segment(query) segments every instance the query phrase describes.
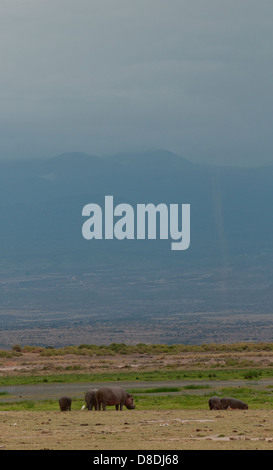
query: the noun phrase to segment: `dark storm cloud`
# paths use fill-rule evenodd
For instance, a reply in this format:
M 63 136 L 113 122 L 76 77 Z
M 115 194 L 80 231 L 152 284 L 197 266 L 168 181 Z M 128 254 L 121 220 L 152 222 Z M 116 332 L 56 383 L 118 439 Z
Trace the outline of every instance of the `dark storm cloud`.
M 272 162 L 272 45 L 273 33 L 272 23 L 273 5 L 271 1 L 233 0 L 172 0 L 168 2 L 161 0 L 77 0 L 25 0 L 5 0 L 1 6 L 1 63 L 0 86 L 1 105 L 0 118 L 0 157 L 44 157 L 75 150 L 104 155 L 126 150 L 145 148 L 167 148 L 195 161 L 204 161 L 220 163 L 252 164 Z

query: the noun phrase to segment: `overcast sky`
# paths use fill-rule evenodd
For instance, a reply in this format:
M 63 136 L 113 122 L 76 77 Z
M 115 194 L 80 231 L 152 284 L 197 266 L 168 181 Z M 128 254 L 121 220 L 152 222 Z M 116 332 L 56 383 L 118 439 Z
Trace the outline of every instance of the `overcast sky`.
M 273 163 L 272 145 L 273 141 L 273 0 L 0 0 L 0 158 L 31 157 L 44 158 L 71 151 L 80 151 L 98 155 L 114 154 L 121 151 L 163 148 L 177 153 L 194 162 L 249 165 Z

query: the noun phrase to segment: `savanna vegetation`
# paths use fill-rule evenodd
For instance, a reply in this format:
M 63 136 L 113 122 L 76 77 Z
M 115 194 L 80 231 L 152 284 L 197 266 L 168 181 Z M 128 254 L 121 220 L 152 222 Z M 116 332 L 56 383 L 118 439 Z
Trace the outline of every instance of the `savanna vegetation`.
M 134 394 L 137 409 L 207 409 L 208 398 L 216 394 L 220 396 L 234 396 L 248 403 L 252 409 L 262 408 L 273 409 L 273 343 L 248 343 L 185 345 L 147 344 L 127 345 L 123 343 L 113 343 L 109 345 L 94 345 L 84 344 L 62 348 L 13 345 L 12 349 L 0 351 L 0 410 L 58 410 L 58 402 L 46 396 L 38 400 L 13 398 L 7 395 L 6 387 L 28 385 L 33 386 L 47 384 L 86 384 L 87 388 L 93 384 L 111 382 L 118 385 L 124 382 L 131 383 L 130 391 Z M 73 409 L 80 410 L 83 403 L 83 397 L 73 396 Z
M 26 345 L 22 346 L 18 344 L 12 346 L 10 351 L 4 350 L 0 350 L 0 357 L 10 357 L 21 354 L 25 352 L 31 352 L 39 354 L 42 356 L 60 356 L 68 354 L 83 355 L 114 356 L 120 354 L 124 355 L 137 354 L 170 354 L 193 353 L 229 353 L 236 352 L 241 353 L 246 352 L 273 352 L 273 343 L 239 343 L 223 344 L 213 343 L 197 345 L 177 344 L 149 344 L 139 343 L 135 345 L 130 345 L 123 343 L 113 343 L 109 345 L 83 344 L 76 346 L 68 346 L 61 348 L 33 346 Z

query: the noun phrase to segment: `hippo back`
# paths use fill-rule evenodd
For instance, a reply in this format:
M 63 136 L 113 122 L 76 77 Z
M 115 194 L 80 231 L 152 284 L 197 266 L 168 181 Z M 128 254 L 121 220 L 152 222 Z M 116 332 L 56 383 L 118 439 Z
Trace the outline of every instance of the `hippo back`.
M 231 408 L 232 409 L 244 409 L 244 410 L 248 409 L 248 405 L 244 402 L 240 400 L 230 397 L 225 397 L 221 399 L 221 405 L 223 409 Z
M 134 409 L 135 407 L 133 400 L 132 395 L 128 394 L 128 392 L 123 389 L 119 387 L 112 387 L 103 387 L 99 389 L 96 393 L 96 398 L 99 408 L 102 403 L 105 406 L 121 405 L 121 406 L 125 405 L 129 409 Z

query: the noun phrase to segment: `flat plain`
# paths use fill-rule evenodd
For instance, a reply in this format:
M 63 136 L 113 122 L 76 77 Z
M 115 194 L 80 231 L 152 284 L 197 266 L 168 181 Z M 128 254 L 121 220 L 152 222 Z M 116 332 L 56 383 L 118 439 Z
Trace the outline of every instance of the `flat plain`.
M 145 351 L 144 345 L 134 348 L 123 345 L 114 345 L 110 348 L 95 348 L 87 347 L 59 350 L 15 346 L 11 352 L 3 352 L 0 361 L 0 450 L 54 449 L 75 450 L 181 450 L 185 449 L 258 450 L 273 449 L 273 354 L 270 344 L 215 345 L 191 348 L 186 348 L 183 352 L 167 346 L 147 346 Z M 106 412 L 81 410 L 86 389 L 107 384 L 128 388 L 135 397 L 136 409 L 116 412 L 113 407 L 108 407 Z M 249 405 L 249 410 L 227 410 L 211 411 L 208 407 L 208 398 L 215 394 L 222 396 L 232 396 L 245 400 Z M 67 393 L 72 397 L 72 412 L 59 412 L 58 397 Z
M 0 448 L 8 450 L 38 450 L 42 449 L 63 450 L 179 450 L 187 449 L 206 450 L 216 449 L 223 450 L 273 450 L 273 411 L 264 410 L 230 411 L 184 410 L 138 410 L 118 412 L 112 410 L 104 412 L 86 411 L 77 411 L 62 413 L 58 411 L 0 411 Z

